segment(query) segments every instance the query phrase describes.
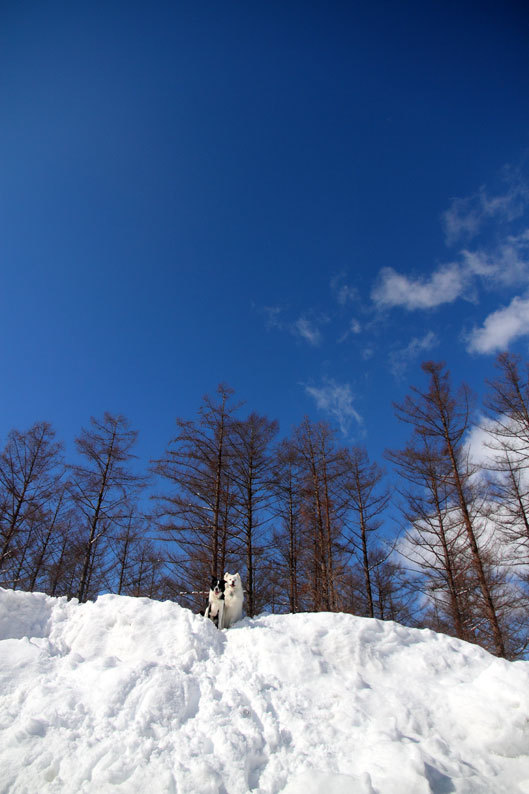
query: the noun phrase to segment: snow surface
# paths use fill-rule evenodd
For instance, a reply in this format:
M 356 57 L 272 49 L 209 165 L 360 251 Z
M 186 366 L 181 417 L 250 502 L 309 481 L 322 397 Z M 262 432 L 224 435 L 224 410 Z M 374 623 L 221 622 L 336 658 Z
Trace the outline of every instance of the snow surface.
M 267 616 L 243 620 L 228 630 L 218 631 L 211 622 L 175 604 L 107 595 L 85 604 L 34 594 L 0 590 L 0 793 L 39 794 L 46 792 L 123 792 L 197 794 L 235 794 L 249 791 L 291 794 L 414 794 L 462 792 L 529 793 L 529 662 L 504 662 L 475 646 L 426 630 L 412 630 L 393 623 L 328 613 Z

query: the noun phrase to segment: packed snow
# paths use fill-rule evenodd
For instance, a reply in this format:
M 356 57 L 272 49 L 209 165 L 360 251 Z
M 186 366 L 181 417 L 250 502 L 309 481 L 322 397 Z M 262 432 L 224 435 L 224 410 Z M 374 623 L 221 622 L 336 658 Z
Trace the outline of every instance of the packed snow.
M 529 793 L 529 663 L 501 661 L 478 647 L 426 630 L 412 630 L 397 624 L 339 614 L 268 615 L 241 621 L 228 630 L 218 631 L 212 622 L 173 603 L 106 595 L 86 604 L 29 593 L 0 590 L 0 793 L 39 794 L 46 792 L 119 792 L 149 794 L 235 794 L 242 792 L 298 794 L 447 794 L 451 792 Z

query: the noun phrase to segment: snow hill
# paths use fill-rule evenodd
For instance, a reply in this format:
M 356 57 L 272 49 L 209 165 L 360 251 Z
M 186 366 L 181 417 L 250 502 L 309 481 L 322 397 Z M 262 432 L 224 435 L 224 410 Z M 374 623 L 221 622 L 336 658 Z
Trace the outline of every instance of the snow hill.
M 109 792 L 152 794 L 235 794 L 248 791 L 291 794 L 414 794 L 462 792 L 529 793 L 529 662 L 503 662 L 475 646 L 424 630 L 411 630 L 394 623 L 326 613 L 260 617 L 219 632 L 212 623 L 173 603 L 106 595 L 89 604 L 0 589 L 0 792 L 6 794 Z

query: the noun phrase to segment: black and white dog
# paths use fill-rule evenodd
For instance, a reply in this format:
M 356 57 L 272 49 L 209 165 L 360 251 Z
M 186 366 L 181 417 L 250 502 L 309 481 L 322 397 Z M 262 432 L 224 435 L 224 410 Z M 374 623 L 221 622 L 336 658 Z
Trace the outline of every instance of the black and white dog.
M 209 593 L 208 602 L 204 615 L 206 618 L 210 618 L 216 624 L 218 629 L 224 628 L 224 608 L 225 604 L 224 597 L 226 584 L 224 579 L 213 576 L 211 580 L 211 585 Z

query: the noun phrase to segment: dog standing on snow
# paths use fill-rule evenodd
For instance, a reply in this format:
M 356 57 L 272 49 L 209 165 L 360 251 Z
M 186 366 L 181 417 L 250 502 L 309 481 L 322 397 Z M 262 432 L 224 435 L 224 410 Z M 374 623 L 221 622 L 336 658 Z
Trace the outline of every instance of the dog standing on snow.
M 225 573 L 224 580 L 225 584 L 224 599 L 224 604 L 223 627 L 228 628 L 241 618 L 244 596 L 241 579 L 239 573 L 233 574 Z
M 208 604 L 204 613 L 204 617 L 209 618 L 216 624 L 218 629 L 222 629 L 225 625 L 224 621 L 225 607 L 225 580 L 213 576 L 211 582 L 208 600 Z

